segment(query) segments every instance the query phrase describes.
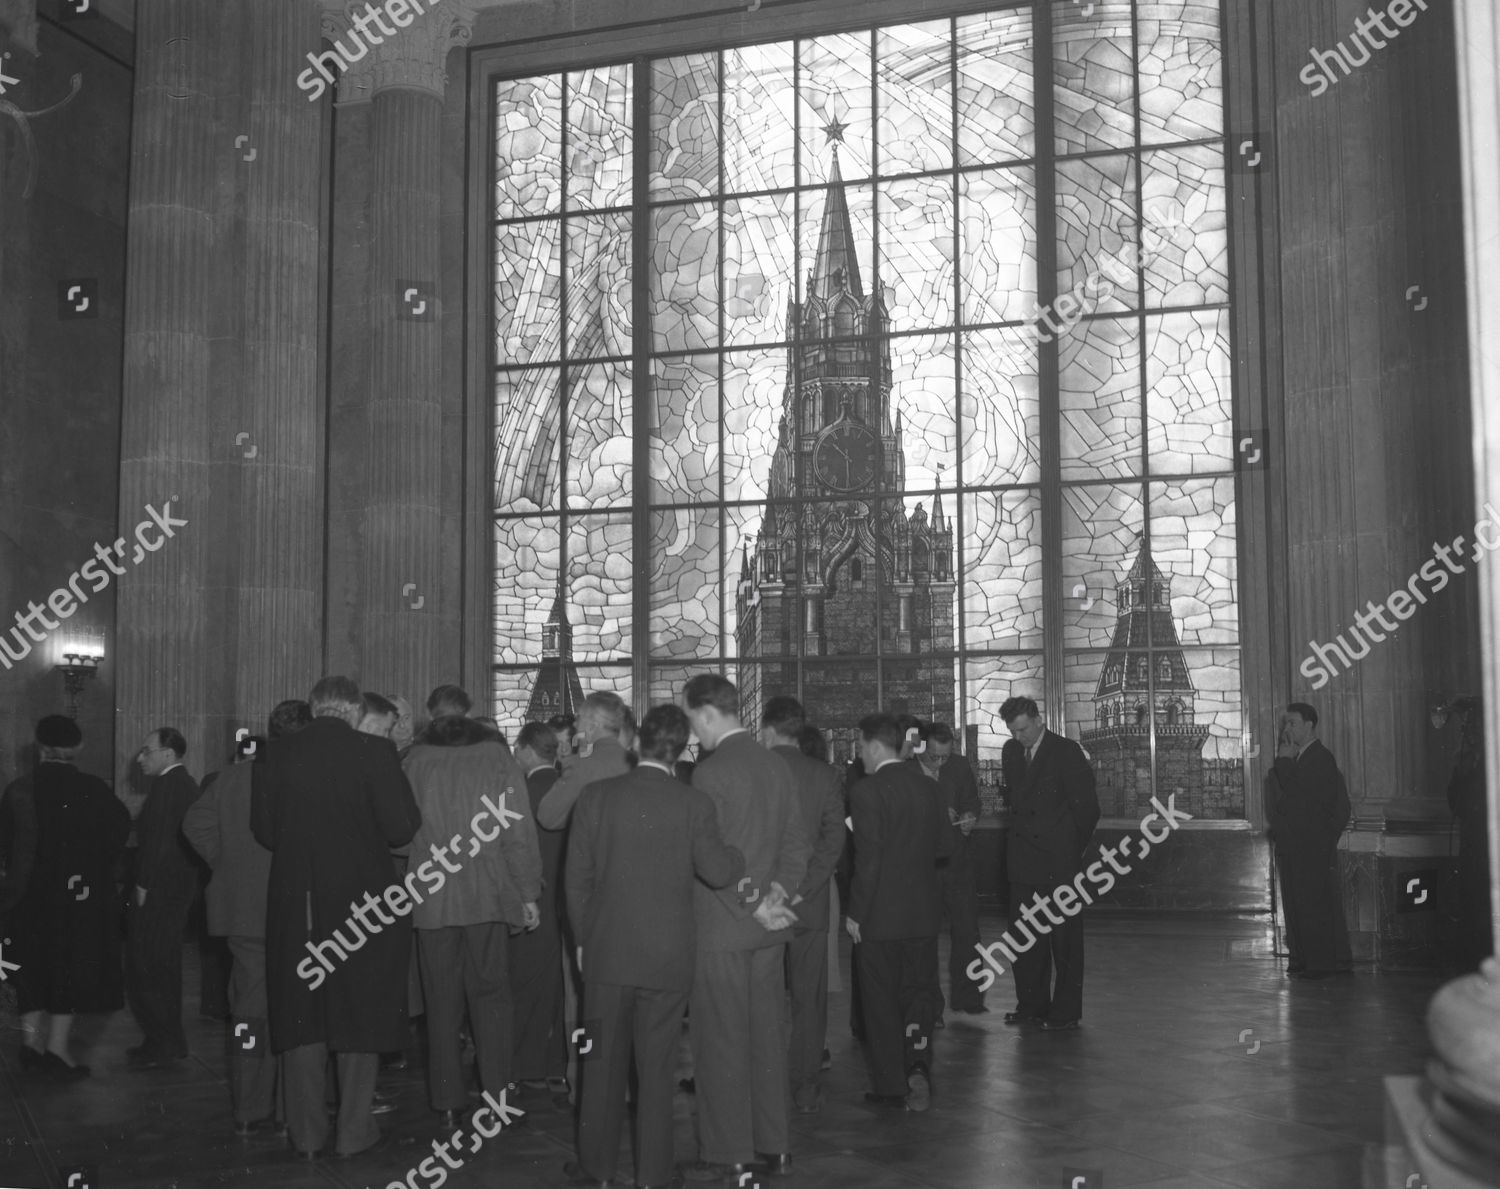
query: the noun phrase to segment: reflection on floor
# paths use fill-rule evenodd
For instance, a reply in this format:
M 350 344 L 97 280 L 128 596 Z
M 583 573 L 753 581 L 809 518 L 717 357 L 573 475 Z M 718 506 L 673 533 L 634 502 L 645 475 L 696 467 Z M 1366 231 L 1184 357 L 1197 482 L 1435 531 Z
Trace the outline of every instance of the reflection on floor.
M 1428 1051 L 1422 1017 L 1440 976 L 1360 974 L 1316 982 L 1290 982 L 1279 973 L 1263 923 L 1220 919 L 1095 914 L 1090 918 L 1084 1028 L 1056 1035 L 1006 1028 L 1000 1014 L 1012 1006 L 1009 986 L 993 987 L 986 1016 L 952 1016 L 935 1040 L 934 1103 L 926 1115 L 878 1112 L 861 1101 L 867 1085 L 861 1054 L 848 1033 L 848 994 L 832 999 L 827 1103 L 819 1116 L 794 1116 L 794 1171 L 787 1187 L 906 1189 L 911 1186 L 1051 1189 L 1092 1173 L 1111 1189 L 1142 1184 L 1161 1189 L 1292 1186 L 1304 1189 L 1355 1187 L 1381 1163 L 1382 1075 L 1421 1072 Z M 64 1086 L 36 1081 L 18 1071 L 15 1018 L 4 1019 L 4 1098 L 0 1108 L 0 1186 L 62 1186 L 74 1166 L 96 1166 L 94 1189 L 173 1186 L 379 1186 L 406 1179 L 441 1137 L 426 1100 L 418 1047 L 409 1072 L 383 1075 L 382 1086 L 397 1091 L 397 1111 L 383 1116 L 397 1140 L 376 1154 L 299 1166 L 275 1138 L 240 1140 L 232 1134 L 224 1076 L 224 1025 L 194 1018 L 189 1029 L 194 1058 L 172 1071 L 126 1073 L 124 1049 L 139 1037 L 127 1013 L 120 1013 L 80 1035 L 79 1057 L 94 1067 L 92 1079 Z M 571 1149 L 572 1118 L 542 1096 L 520 1102 L 531 1112 L 525 1126 L 503 1132 L 448 1175 L 450 1186 L 557 1186 Z M 679 1093 L 677 1152 L 682 1161 L 694 1157 L 693 1098 Z M 626 1185 L 631 1162 L 627 1144 L 619 1170 Z M 414 1172 L 414 1189 L 434 1181 Z

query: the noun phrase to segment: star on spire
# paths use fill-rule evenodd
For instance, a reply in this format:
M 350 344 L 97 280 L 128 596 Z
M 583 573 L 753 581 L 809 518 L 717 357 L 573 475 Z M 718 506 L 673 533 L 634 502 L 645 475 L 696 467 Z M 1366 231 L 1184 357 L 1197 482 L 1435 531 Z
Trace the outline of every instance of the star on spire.
M 830 143 L 844 143 L 844 133 L 849 125 L 833 118 L 821 128 Z

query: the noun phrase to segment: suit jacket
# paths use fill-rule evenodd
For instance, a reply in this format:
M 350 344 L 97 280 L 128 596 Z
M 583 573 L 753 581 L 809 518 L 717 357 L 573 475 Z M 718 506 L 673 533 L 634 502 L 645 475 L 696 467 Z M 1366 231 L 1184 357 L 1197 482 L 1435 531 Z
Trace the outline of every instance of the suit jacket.
M 786 762 L 791 774 L 805 833 L 813 845 L 805 874 L 799 886 L 788 891 L 803 898 L 794 908 L 799 918 L 798 930 L 827 930 L 830 915 L 829 884 L 842 853 L 846 834 L 843 781 L 838 769 L 804 755 L 796 745 L 778 745 L 771 750 Z
M 200 865 L 181 832 L 184 815 L 200 794 L 199 785 L 183 766 L 179 766 L 151 779 L 138 822 L 139 851 L 136 884 L 149 892 L 148 901 L 190 901 L 197 890 Z
M 566 831 L 542 828 L 539 823 L 536 832 L 542 867 L 543 892 L 540 906 L 545 924 L 549 914 L 560 914 L 562 902 L 562 882 L 563 862 L 567 840 Z M 541 767 L 526 775 L 527 790 L 534 818 L 543 799 L 560 777 L 555 767 Z
M 952 814 L 960 818 L 970 813 L 977 819 L 982 810 L 978 787 L 971 766 L 966 758 L 955 754 L 950 756 L 940 764 L 935 778 L 944 795 L 946 806 L 951 812 L 948 820 L 952 823 Z M 965 836 L 954 822 L 948 826 L 952 832 L 952 852 L 948 870 L 957 870 L 971 865 L 971 836 Z M 921 768 L 920 761 L 913 760 L 924 775 L 928 775 L 926 768 Z
M 1081 869 L 1081 860 L 1100 816 L 1094 774 L 1078 742 L 1047 730 L 1030 765 L 1025 764 L 1025 747 L 1013 738 L 1002 749 L 1002 765 L 1010 795 L 1010 819 L 1007 848 L 1008 877 L 1011 882 L 1027 884 L 1058 884 L 1072 880 Z
M 948 819 L 946 799 L 936 782 L 911 763 L 891 762 L 857 782 L 851 792 L 855 861 L 848 916 L 859 924 L 862 940 L 890 940 L 936 936 L 941 928 L 941 904 L 936 863 L 951 854 L 953 832 Z
M 372 909 L 365 913 L 376 929 L 364 930 L 353 917 L 351 905 L 363 904 L 366 893 L 378 899 L 398 881 L 391 849 L 411 842 L 421 819 L 392 741 L 359 732 L 339 718 L 321 716 L 298 732 L 270 742 L 252 766 L 252 829 L 257 840 L 273 852 L 266 922 L 266 971 L 272 1048 L 276 1052 L 323 1041 L 337 1052 L 390 1052 L 407 1044 L 407 974 L 411 946 L 411 916 L 392 913 L 394 924 L 383 924 Z M 325 972 L 305 947 L 325 943 L 336 931 L 355 948 L 344 958 L 328 957 L 333 969 Z M 412 882 L 420 896 L 434 895 L 431 884 Z
M 1273 769 L 1273 779 L 1267 782 L 1267 816 L 1275 847 L 1282 852 L 1326 852 L 1333 849 L 1350 818 L 1351 806 L 1344 779 L 1330 751 L 1319 740 L 1313 739 L 1296 759 L 1277 757 Z
M 255 839 L 251 828 L 252 762 L 241 760 L 211 780 L 205 779 L 203 792 L 184 815 L 182 833 L 213 871 L 206 893 L 207 920 L 210 936 L 265 937 L 267 894 L 272 854 Z
M 449 875 L 441 892 L 413 908 L 412 923 L 419 930 L 502 922 L 518 928 L 524 924 L 524 904 L 538 902 L 541 892 L 541 860 L 526 782 L 507 746 L 474 720 L 460 716 L 444 716 L 434 720 L 408 754 L 404 766 L 422 822 L 412 840 L 410 864 L 418 868 L 434 847 L 459 839 L 462 849 L 452 857 L 462 868 Z M 476 816 L 487 812 L 484 799 L 522 816 L 500 827 L 491 813 L 477 831 L 473 826 Z
M 583 788 L 593 782 L 624 774 L 631 770 L 625 749 L 615 738 L 605 737 L 595 742 L 589 756 L 575 755 L 564 758 L 562 775 L 542 800 L 537 811 L 537 824 L 547 829 L 557 830 L 566 828 L 572 810 Z
M 722 888 L 739 880 L 744 872 L 744 855 L 723 843 L 713 803 L 707 796 L 653 766 L 641 765 L 632 772 L 588 785 L 576 803 L 569 835 L 566 871 L 568 904 L 582 950 L 584 982 L 686 992 L 692 988 L 696 955 L 696 925 L 693 904 L 695 876 L 710 888 Z
M 744 854 L 746 885 L 714 890 L 700 883 L 694 889 L 699 948 L 706 951 L 740 951 L 788 942 L 791 930 L 769 932 L 752 917 L 761 896 L 771 893 L 770 882 L 778 882 L 791 896 L 802 883 L 812 851 L 790 771 L 782 757 L 761 746 L 748 732 L 741 731 L 721 740 L 711 755 L 697 764 L 693 774 L 693 787 L 708 794 L 715 806 L 725 841 Z

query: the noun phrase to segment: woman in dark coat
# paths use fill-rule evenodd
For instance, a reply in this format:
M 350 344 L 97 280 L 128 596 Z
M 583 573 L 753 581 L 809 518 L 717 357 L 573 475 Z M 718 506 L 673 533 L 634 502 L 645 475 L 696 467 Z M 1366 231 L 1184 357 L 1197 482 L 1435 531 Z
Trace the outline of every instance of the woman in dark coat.
M 62 1077 L 88 1077 L 89 1067 L 74 1062 L 67 1050 L 70 1030 L 76 1013 L 114 1011 L 123 1006 L 119 909 L 113 870 L 129 834 L 130 814 L 101 779 L 79 772 L 74 765 L 82 744 L 82 733 L 71 717 L 47 716 L 35 730 L 40 760 L 34 772 L 13 782 L 0 797 L 0 861 L 5 873 L 0 885 L 0 938 L 6 939 L 1 973 L 16 986 L 26 1041 L 21 1051 L 21 1068 Z M 44 1036 L 43 1016 L 51 1018 Z

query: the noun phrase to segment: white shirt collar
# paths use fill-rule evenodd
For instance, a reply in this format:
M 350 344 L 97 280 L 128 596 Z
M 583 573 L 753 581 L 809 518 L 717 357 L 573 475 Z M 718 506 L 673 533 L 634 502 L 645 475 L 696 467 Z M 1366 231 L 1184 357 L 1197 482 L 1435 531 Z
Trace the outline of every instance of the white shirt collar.
M 555 764 L 541 764 L 529 769 L 525 774 L 527 777 L 541 771 L 556 771 Z
M 884 760 L 876 766 L 874 771 L 878 773 L 883 768 L 892 764 L 896 764 L 906 762 L 899 759 L 899 756 Z
M 747 728 L 740 726 L 721 734 L 714 748 L 721 746 L 724 741 L 736 735 L 749 733 Z
M 643 758 L 638 761 L 637 767 L 651 767 L 663 772 L 675 778 L 675 772 L 663 762 L 657 760 Z
M 163 770 L 158 776 L 163 776 L 173 770 L 184 766 L 181 761 L 176 761 Z

